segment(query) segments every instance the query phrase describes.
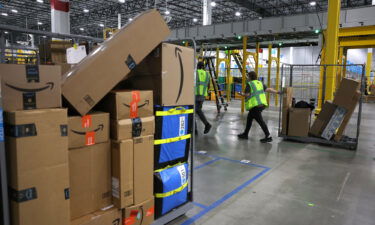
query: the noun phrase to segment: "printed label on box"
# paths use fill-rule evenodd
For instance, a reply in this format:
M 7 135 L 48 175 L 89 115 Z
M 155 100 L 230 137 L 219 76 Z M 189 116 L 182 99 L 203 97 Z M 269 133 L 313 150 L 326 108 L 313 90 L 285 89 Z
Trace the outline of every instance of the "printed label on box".
M 119 194 L 120 190 L 119 179 L 118 179 L 114 177 L 112 177 L 112 196 L 118 199 L 120 198 L 120 192 Z
M 177 167 L 177 169 L 180 174 L 181 181 L 181 185 L 184 185 L 186 183 L 187 179 L 186 175 L 187 177 L 185 166 L 183 165 L 181 165 Z
M 181 118 L 180 116 L 179 131 L 179 136 L 184 136 L 185 134 L 185 125 L 186 127 L 185 123 L 186 125 L 185 121 L 185 117 L 183 115 Z

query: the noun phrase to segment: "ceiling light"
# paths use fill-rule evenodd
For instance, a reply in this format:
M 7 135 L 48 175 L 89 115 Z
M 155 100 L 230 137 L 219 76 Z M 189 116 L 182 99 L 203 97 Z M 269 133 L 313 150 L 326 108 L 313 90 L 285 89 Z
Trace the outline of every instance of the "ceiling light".
M 43 23 L 41 22 L 37 22 L 38 25 L 43 25 Z
M 121 3 L 125 3 L 125 0 L 117 0 Z
M 315 32 L 317 34 L 321 31 L 318 29 L 316 29 Z
M 40 3 L 44 3 L 44 1 L 42 0 L 36 0 L 36 2 Z
M 259 16 L 258 19 L 261 20 L 264 18 L 261 16 Z
M 2 16 L 8 16 L 8 13 L 1 13 Z
M 18 13 L 18 10 L 14 9 L 12 9 L 11 12 L 16 13 Z
M 193 18 L 193 22 L 198 22 L 198 19 L 197 18 Z
M 42 38 L 47 38 L 47 36 L 42 36 Z
M 4 31 L 5 35 L 6 34 L 10 33 L 8 31 Z
M 236 13 L 235 11 L 235 16 L 240 17 L 241 15 L 241 14 L 238 10 Z
M 80 31 L 84 31 L 85 29 L 84 28 L 80 28 Z
M 165 15 L 169 15 L 170 13 L 170 11 L 166 10 L 165 13 Z
M 283 44 L 281 42 L 277 45 L 282 46 Z
M 214 7 L 217 5 L 216 2 L 211 2 L 211 6 Z
M 316 4 L 316 2 L 314 1 L 312 1 L 308 4 L 311 6 L 315 6 Z
M 88 13 L 89 11 L 89 9 L 83 9 L 84 14 L 85 13 Z
M 134 19 L 130 18 L 129 17 L 129 21 L 132 21 Z
M 104 27 L 104 24 L 99 24 L 100 27 Z

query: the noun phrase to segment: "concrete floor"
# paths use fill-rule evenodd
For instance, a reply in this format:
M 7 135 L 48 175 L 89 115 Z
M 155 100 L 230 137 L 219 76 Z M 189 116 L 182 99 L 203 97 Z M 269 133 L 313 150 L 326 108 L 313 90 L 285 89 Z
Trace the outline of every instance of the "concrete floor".
M 375 123 L 375 104 L 364 104 L 359 149 L 355 152 L 324 146 L 283 141 L 277 137 L 278 119 L 278 112 L 276 108 L 266 109 L 263 114 L 274 139 L 270 144 L 259 144 L 259 139 L 263 137 L 260 127 L 256 124 L 252 127 L 249 140 L 238 140 L 236 135 L 244 130 L 245 116 L 241 116 L 238 103 L 234 102 L 226 113 L 217 116 L 215 108 L 211 103 L 205 103 L 204 110 L 209 120 L 213 124 L 213 128 L 209 135 L 199 135 L 196 140 L 194 194 L 195 207 L 184 216 L 177 219 L 169 224 L 240 225 L 375 225 L 375 142 L 373 138 Z M 199 131 L 204 128 L 198 122 Z

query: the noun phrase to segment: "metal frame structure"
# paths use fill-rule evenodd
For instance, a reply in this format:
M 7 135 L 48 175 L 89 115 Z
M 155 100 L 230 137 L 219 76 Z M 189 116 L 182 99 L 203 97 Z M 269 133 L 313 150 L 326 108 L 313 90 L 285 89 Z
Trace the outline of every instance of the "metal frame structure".
M 6 158 L 4 142 L 4 135 L 3 118 L 2 101 L 0 96 L 0 204 L 1 202 L 0 211 L 0 220 L 1 224 L 6 225 L 10 225 L 9 203 L 8 196 L 7 172 Z
M 279 117 L 279 123 L 278 136 L 284 138 L 285 140 L 289 140 L 301 142 L 306 143 L 314 143 L 326 145 L 352 150 L 356 150 L 358 146 L 360 131 L 362 110 L 363 96 L 365 88 L 365 71 L 366 65 L 362 64 L 342 65 L 336 64 L 326 65 L 328 64 L 323 65 L 307 64 L 283 64 L 282 69 L 281 78 L 281 82 L 280 84 L 283 89 L 283 80 L 287 75 L 283 73 L 286 71 L 285 67 L 288 66 L 290 67 L 290 73 L 288 74 L 289 78 L 289 86 L 293 86 L 293 67 L 318 67 L 323 68 L 323 86 L 322 95 L 318 95 L 323 99 L 320 100 L 324 103 L 326 99 L 325 92 L 325 84 L 327 75 L 327 71 L 329 67 L 337 67 L 358 66 L 362 67 L 361 82 L 361 95 L 358 106 L 358 112 L 356 128 L 356 133 L 355 138 L 344 138 L 339 142 L 313 137 L 297 137 L 284 135 L 281 133 L 282 125 L 281 118 L 283 105 L 282 98 L 280 98 Z

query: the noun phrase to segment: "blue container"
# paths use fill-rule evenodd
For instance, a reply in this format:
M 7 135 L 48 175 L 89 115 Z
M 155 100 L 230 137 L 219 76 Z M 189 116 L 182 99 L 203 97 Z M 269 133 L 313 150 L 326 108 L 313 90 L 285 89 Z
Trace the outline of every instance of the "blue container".
M 188 201 L 188 163 L 181 163 L 176 165 L 167 167 L 163 169 L 156 170 L 154 174 L 154 180 L 155 202 L 155 212 L 156 218 L 161 216 L 182 205 Z
M 156 106 L 155 109 L 155 155 L 154 160 L 155 158 L 154 168 L 157 169 L 176 164 L 180 162 L 186 162 L 189 154 L 193 122 L 193 106 Z

